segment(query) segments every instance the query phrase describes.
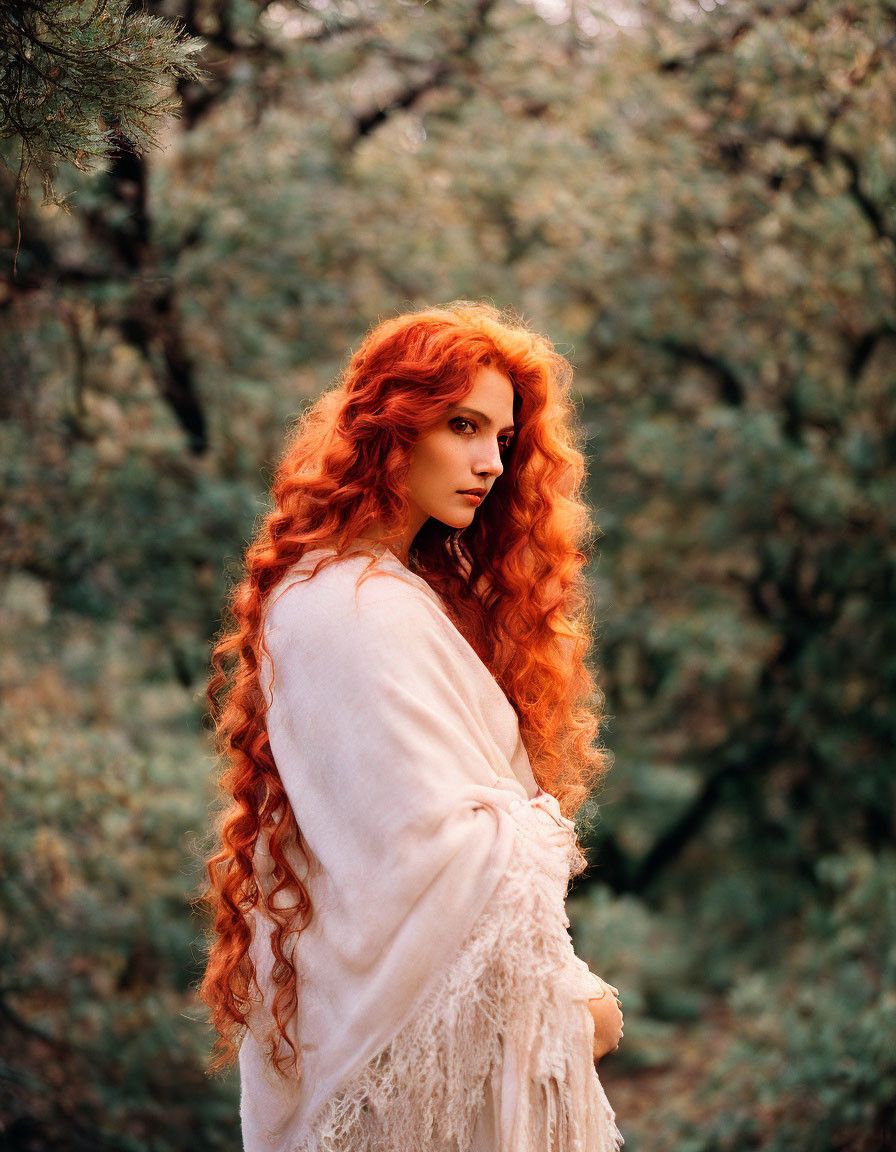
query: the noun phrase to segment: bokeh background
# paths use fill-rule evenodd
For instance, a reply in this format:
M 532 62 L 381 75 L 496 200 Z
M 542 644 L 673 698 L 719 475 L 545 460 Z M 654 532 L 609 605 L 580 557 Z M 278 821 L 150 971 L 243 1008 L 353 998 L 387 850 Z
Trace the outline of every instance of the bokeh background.
M 896 871 L 893 780 L 896 660 L 896 5 L 882 0 L 471 0 L 153 1 L 141 7 L 203 37 L 203 78 L 177 81 L 181 118 L 165 120 L 158 147 L 54 171 L 58 205 L 40 203 L 40 178 L 15 220 L 16 137 L 0 144 L 11 171 L 0 169 L 0 464 L 3 476 L 0 836 L 0 1148 L 120 1151 L 238 1150 L 237 1079 L 205 1076 L 210 1037 L 194 988 L 202 969 L 202 921 L 191 908 L 215 790 L 212 742 L 204 718 L 208 652 L 289 424 L 335 375 L 370 323 L 403 310 L 462 297 L 512 306 L 574 363 L 594 511 L 595 670 L 607 699 L 605 742 L 616 758 L 605 788 L 579 814 L 592 865 L 569 895 L 571 928 L 578 953 L 620 989 L 627 1019 L 623 1045 L 598 1068 L 631 1152 L 881 1152 L 896 1147 Z

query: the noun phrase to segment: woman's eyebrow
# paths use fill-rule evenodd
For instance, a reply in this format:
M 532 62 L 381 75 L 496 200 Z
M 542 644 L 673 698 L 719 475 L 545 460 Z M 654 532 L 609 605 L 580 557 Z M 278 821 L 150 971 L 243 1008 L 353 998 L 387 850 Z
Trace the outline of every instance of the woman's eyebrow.
M 492 421 L 486 415 L 479 411 L 471 408 L 465 407 L 455 406 L 454 411 L 467 413 L 473 415 L 483 422 L 486 427 L 491 427 Z M 515 430 L 515 425 L 509 424 L 500 431 L 505 432 Z

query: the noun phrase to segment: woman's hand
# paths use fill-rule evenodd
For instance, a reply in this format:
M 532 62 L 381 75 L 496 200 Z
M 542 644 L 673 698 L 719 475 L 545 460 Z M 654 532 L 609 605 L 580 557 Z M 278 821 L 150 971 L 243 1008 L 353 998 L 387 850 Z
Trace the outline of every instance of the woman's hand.
M 594 1037 L 593 1054 L 595 1062 L 609 1052 L 617 1050 L 623 1034 L 623 1017 L 617 989 L 601 980 L 604 987 L 604 996 L 589 999 L 588 1006 L 594 1021 Z

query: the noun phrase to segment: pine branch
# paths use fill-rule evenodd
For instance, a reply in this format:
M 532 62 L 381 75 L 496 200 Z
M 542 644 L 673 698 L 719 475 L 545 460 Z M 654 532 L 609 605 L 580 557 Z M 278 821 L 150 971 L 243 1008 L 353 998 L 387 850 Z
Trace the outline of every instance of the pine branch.
M 18 137 L 21 145 L 16 194 L 18 208 L 28 197 L 28 173 L 35 162 L 43 173 L 45 201 L 66 206 L 53 189 L 51 169 L 62 160 L 84 171 L 86 158 L 112 155 L 116 140 L 122 133 L 136 152 L 158 145 L 157 131 L 165 117 L 179 114 L 179 102 L 172 84 L 179 79 L 200 80 L 205 74 L 193 56 L 205 45 L 200 38 L 187 36 L 178 24 L 131 9 L 129 0 L 8 0 L 0 9 L 0 138 Z

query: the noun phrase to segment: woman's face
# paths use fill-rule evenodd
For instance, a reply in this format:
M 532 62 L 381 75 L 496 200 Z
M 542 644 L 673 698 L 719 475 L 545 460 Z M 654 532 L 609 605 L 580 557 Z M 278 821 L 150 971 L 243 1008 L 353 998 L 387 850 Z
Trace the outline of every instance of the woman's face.
M 411 536 L 415 535 L 430 516 L 453 528 L 463 528 L 470 524 L 476 512 L 477 502 L 462 494 L 466 489 L 484 489 L 483 499 L 488 500 L 488 492 L 503 470 L 502 458 L 513 435 L 513 410 L 514 392 L 510 377 L 495 367 L 480 367 L 473 377 L 471 389 L 458 404 L 446 411 L 435 428 L 423 435 L 412 447 L 407 483 L 411 512 Z

